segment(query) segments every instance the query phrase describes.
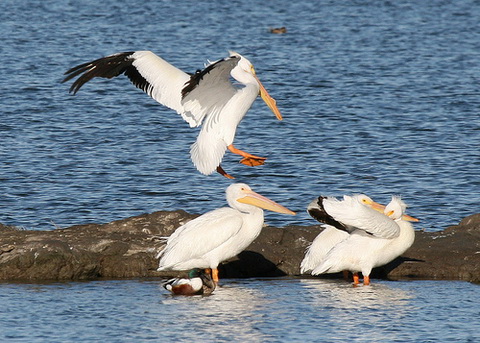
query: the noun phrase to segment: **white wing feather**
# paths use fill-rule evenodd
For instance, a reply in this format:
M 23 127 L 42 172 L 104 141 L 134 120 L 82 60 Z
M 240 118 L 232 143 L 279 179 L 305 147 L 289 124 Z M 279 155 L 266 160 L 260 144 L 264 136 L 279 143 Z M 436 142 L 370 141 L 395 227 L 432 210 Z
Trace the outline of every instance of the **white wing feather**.
M 354 198 L 349 196 L 344 196 L 344 200 L 340 200 L 333 198 L 328 198 L 324 200 L 323 204 L 326 212 L 336 220 L 348 226 L 368 232 L 376 237 L 389 239 L 397 237 L 400 232 L 400 228 L 396 222 L 385 215 L 362 204 Z
M 188 116 L 184 113 L 185 111 L 181 102 L 181 92 L 185 84 L 190 78 L 188 74 L 177 68 L 150 51 L 137 51 L 131 56 L 134 60 L 132 64 L 146 81 L 150 84 L 149 95 L 159 103 L 172 109 L 179 113 L 188 123 Z
M 159 270 L 174 268 L 178 264 L 193 259 L 197 259 L 226 242 L 230 238 L 239 232 L 243 224 L 242 216 L 238 216 L 238 211 L 225 207 L 208 212 L 178 228 L 169 238 L 165 249 L 161 252 L 161 256 L 159 266 Z
M 192 90 L 187 93 L 182 100 L 183 109 L 187 118 L 195 122 L 199 126 L 207 114 L 210 117 L 217 117 L 227 103 L 235 94 L 237 90 L 232 84 L 230 80 L 230 74 L 233 68 L 237 66 L 239 58 L 227 58 L 222 60 L 212 63 L 203 70 L 198 72 L 198 81 L 193 75 L 191 82 L 198 82 L 198 85 L 194 86 Z
M 311 271 L 317 267 L 323 260 L 330 250 L 339 243 L 348 238 L 350 234 L 344 231 L 338 229 L 330 225 L 324 225 L 325 227 L 323 231 L 315 238 L 309 247 L 306 253 L 304 258 L 301 263 L 301 273 L 305 273 Z

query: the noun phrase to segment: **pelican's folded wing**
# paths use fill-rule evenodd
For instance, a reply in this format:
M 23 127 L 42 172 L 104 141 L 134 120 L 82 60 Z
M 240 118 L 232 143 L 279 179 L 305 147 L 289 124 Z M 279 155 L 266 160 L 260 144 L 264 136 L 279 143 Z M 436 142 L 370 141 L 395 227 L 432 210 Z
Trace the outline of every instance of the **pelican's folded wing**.
M 241 229 L 243 224 L 243 219 L 237 215 L 235 210 L 225 207 L 208 212 L 178 228 L 167 240 L 167 245 L 161 253 L 159 268 L 164 268 L 168 269 L 183 261 L 191 259 L 196 259 L 218 247 L 227 241 Z
M 344 196 L 344 200 L 340 200 L 333 198 L 328 198 L 328 201 L 324 201 L 323 204 L 326 211 L 336 220 L 353 229 L 359 229 L 367 232 L 376 237 L 389 239 L 397 237 L 400 232 L 400 228 L 396 222 L 385 215 L 369 207 L 362 204 L 356 199 L 354 197 Z

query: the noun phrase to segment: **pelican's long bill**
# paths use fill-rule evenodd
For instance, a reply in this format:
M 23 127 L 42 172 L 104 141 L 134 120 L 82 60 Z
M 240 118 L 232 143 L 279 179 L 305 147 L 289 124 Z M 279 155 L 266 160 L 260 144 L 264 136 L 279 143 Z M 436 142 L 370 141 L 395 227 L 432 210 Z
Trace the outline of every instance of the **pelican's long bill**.
M 261 82 L 258 78 L 254 72 L 253 75 L 258 83 L 260 88 L 260 95 L 264 101 L 276 116 L 278 120 L 282 120 L 283 119 L 281 114 L 279 110 L 276 105 L 276 100 L 270 96 L 265 88 Z
M 371 204 L 368 204 L 371 208 L 379 212 L 384 213 L 385 207 L 387 207 L 383 205 L 375 202 L 373 200 Z M 420 220 L 416 218 L 405 214 L 403 215 L 402 216 L 402 220 L 408 221 L 417 222 Z
M 238 202 L 244 203 L 259 207 L 268 210 L 279 213 L 294 215 L 296 215 L 296 213 L 277 203 L 253 191 L 250 190 L 245 192 L 248 194 L 244 197 L 237 199 Z

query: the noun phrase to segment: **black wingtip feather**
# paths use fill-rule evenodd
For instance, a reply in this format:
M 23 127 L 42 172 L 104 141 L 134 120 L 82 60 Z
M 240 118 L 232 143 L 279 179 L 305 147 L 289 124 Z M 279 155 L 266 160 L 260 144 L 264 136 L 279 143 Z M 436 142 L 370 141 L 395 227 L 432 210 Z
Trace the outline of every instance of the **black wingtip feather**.
M 203 78 L 221 63 L 228 60 L 240 60 L 240 56 L 231 56 L 222 59 L 216 62 L 211 64 L 204 69 L 202 70 L 197 70 L 192 76 L 191 74 L 190 80 L 186 82 L 184 87 L 181 92 L 182 98 L 186 96 L 197 87 Z
M 95 77 L 112 78 L 122 74 L 132 65 L 133 61 L 132 56 L 135 52 L 124 52 L 104 57 L 90 62 L 89 62 L 78 65 L 67 70 L 64 75 L 68 75 L 61 81 L 63 83 L 79 76 L 79 77 L 72 85 L 69 90 L 70 93 L 76 94 L 83 85 Z
M 320 196 L 319 196 L 316 203 L 318 207 L 309 207 L 307 208 L 307 212 L 315 219 L 320 222 L 326 224 L 333 226 L 338 229 L 344 231 L 349 232 L 346 226 L 336 220 L 331 216 L 327 213 L 324 207 L 323 202 L 328 197 Z

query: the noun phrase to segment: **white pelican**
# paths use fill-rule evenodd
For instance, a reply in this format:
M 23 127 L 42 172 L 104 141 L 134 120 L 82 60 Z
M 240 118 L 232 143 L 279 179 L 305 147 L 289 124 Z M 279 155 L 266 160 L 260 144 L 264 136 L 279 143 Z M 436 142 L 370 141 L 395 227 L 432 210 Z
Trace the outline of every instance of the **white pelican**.
M 239 183 L 230 185 L 226 190 L 226 198 L 230 207 L 224 207 L 208 212 L 176 229 L 168 239 L 165 247 L 159 254 L 159 271 L 170 270 L 188 270 L 194 268 L 211 268 L 214 282 L 218 282 L 218 268 L 219 263 L 237 255 L 250 245 L 256 237 L 260 234 L 264 221 L 263 209 L 286 214 L 295 215 L 295 213 L 271 200 L 256 193 L 247 184 Z
M 176 295 L 207 295 L 211 294 L 214 290 L 216 286 L 212 279 L 211 275 L 200 269 L 194 267 L 188 274 L 188 278 L 174 278 L 170 279 L 163 283 L 163 287 L 167 290 Z
M 305 273 L 310 272 L 319 265 L 329 251 L 336 245 L 347 238 L 355 228 L 351 226 L 345 225 L 337 221 L 330 215 L 326 212 L 325 207 L 334 213 L 335 205 L 337 205 L 337 200 L 333 198 L 320 196 L 319 198 L 312 201 L 307 208 L 307 212 L 314 218 L 323 223 L 324 229 L 313 241 L 307 250 L 304 258 L 301 263 L 301 273 Z M 371 198 L 364 194 L 349 196 L 344 196 L 344 201 L 350 202 L 355 200 L 360 204 L 374 209 L 383 212 L 385 206 L 375 202 Z M 359 206 L 355 206 L 356 210 L 361 209 Z M 351 215 L 357 215 L 353 213 Z
M 334 201 L 328 204 L 323 201 L 324 209 L 318 208 L 318 213 L 325 212 L 336 221 L 340 222 L 346 228 L 353 229 L 348 237 L 332 247 L 322 260 L 312 271 L 312 275 L 318 275 L 324 273 L 333 273 L 348 270 L 354 273 L 354 284 L 359 284 L 358 272 L 362 272 L 364 280 L 363 285 L 370 285 L 370 272 L 374 268 L 388 263 L 406 251 L 413 243 L 415 234 L 413 227 L 408 221 L 418 221 L 418 219 L 403 214 L 407 206 L 399 197 L 392 197 L 391 202 L 385 207 L 383 215 L 373 208 L 361 205 L 354 197 L 347 197 L 342 201 Z
M 275 101 L 268 93 L 258 78 L 251 62 L 236 52 L 230 52 L 230 56 L 212 63 L 192 75 L 184 72 L 170 64 L 150 51 L 135 51 L 118 53 L 76 66 L 68 70 L 64 82 L 79 76 L 69 89 L 74 94 L 87 82 L 96 77 L 111 78 L 125 74 L 135 86 L 141 89 L 161 104 L 175 110 L 192 127 L 203 125 L 195 143 L 190 147 L 191 159 L 198 170 L 203 174 L 208 175 L 216 171 L 228 178 L 234 178 L 223 170 L 220 164 L 227 149 L 242 156 L 241 163 L 251 166 L 263 165 L 266 158 L 252 155 L 234 147 L 233 143 L 237 127 L 259 94 L 280 121 L 282 118 Z M 232 84 L 230 76 L 244 86 L 242 87 Z

